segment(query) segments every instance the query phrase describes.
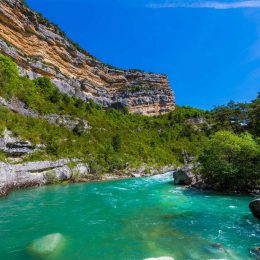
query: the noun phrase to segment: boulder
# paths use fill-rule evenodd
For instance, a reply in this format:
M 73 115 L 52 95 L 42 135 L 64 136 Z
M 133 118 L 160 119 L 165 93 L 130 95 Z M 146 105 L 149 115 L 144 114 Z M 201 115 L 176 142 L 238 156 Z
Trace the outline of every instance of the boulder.
M 143 260 L 174 260 L 174 258 L 173 257 L 163 256 L 164 257 L 154 258 L 149 258 Z
M 196 184 L 197 180 L 197 176 L 195 175 L 193 171 L 193 167 L 192 166 L 188 166 L 177 170 L 178 171 L 173 172 L 174 184 L 175 185 L 192 185 Z
M 252 213 L 256 218 L 260 219 L 260 198 L 258 199 L 256 199 L 252 201 L 249 205 L 249 207 Z
M 63 248 L 65 239 L 64 238 L 60 233 L 56 233 L 54 234 L 50 234 L 35 240 L 28 246 L 28 252 L 33 255 L 40 257 L 46 257 L 51 255 L 56 254 Z

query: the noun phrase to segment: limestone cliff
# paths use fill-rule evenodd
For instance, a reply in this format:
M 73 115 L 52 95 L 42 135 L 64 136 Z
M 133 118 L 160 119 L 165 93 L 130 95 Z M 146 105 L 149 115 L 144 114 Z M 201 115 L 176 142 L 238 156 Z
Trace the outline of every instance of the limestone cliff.
M 138 113 L 148 115 L 157 115 L 174 110 L 175 104 L 175 99 L 166 75 L 149 73 L 136 70 L 123 70 L 114 68 L 101 62 L 79 47 L 65 36 L 61 30 L 25 5 L 21 0 L 0 0 L 0 52 L 13 58 L 18 65 L 20 69 L 21 74 L 27 75 L 32 79 L 43 75 L 49 76 L 56 85 L 61 91 L 70 95 L 75 95 L 83 100 L 87 100 L 91 99 L 105 107 L 114 106 L 121 107 L 128 106 L 131 113 Z

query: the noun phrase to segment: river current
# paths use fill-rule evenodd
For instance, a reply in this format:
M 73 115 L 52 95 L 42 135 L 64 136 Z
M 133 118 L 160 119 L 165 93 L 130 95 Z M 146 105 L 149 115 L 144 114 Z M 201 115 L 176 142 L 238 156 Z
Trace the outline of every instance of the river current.
M 140 260 L 151 257 L 172 256 L 175 260 L 220 259 L 240 259 L 244 260 L 251 259 L 249 249 L 260 245 L 260 222 L 252 216 L 248 208 L 248 204 L 253 198 L 249 196 L 240 196 L 224 195 L 194 191 L 173 185 L 172 173 L 146 178 L 124 180 L 104 182 L 49 186 L 18 191 L 12 193 L 6 198 L 0 198 L 0 260 L 49 259 L 65 260 L 84 259 L 104 259 L 108 260 L 133 259 Z M 36 240 L 51 234 L 58 234 L 62 240 L 53 245 L 53 239 L 46 241 L 38 240 L 38 244 L 33 244 Z M 35 247 L 44 242 L 47 253 L 35 253 Z M 56 249 L 48 253 L 48 246 Z

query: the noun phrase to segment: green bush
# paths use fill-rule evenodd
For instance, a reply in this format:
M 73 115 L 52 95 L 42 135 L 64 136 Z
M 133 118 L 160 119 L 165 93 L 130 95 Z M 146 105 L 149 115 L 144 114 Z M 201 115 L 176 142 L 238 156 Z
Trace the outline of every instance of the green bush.
M 239 136 L 227 131 L 221 131 L 214 134 L 206 145 L 199 159 L 200 160 L 202 173 L 207 183 L 220 190 L 246 191 L 255 188 L 257 182 L 260 178 L 260 147 L 249 133 L 245 133 Z

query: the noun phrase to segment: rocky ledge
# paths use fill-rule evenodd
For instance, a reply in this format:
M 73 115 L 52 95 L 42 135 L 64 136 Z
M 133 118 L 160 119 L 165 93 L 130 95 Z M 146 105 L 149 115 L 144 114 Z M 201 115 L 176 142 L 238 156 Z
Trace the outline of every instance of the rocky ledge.
M 101 62 L 79 47 L 69 39 L 65 35 L 59 28 L 45 19 L 39 14 L 33 11 L 24 4 L 22 0 L 0 0 L 0 52 L 11 57 L 19 66 L 21 74 L 29 76 L 32 79 L 42 76 L 46 76 L 50 77 L 53 83 L 63 92 L 69 95 L 73 95 L 85 101 L 91 99 L 105 107 L 128 107 L 131 113 L 138 113 L 148 115 L 159 115 L 174 110 L 175 104 L 175 99 L 166 75 L 150 73 L 137 70 L 124 70 L 115 68 L 107 65 Z
M 31 162 L 20 164 L 0 163 L 0 196 L 6 195 L 9 191 L 17 189 L 35 186 L 39 186 L 58 182 L 67 181 L 77 181 L 83 179 L 87 177 L 89 173 L 89 169 L 88 165 L 77 161 L 78 160 L 65 159 L 54 161 L 47 161 Z
M 167 166 L 160 168 L 150 168 L 149 174 L 144 166 L 137 169 L 128 169 L 124 172 L 116 172 L 112 174 L 106 174 L 100 175 L 97 173 L 92 172 L 88 164 L 84 163 L 77 159 L 62 159 L 55 161 L 44 161 L 30 162 L 15 164 L 0 162 L 0 196 L 6 196 L 10 191 L 14 190 L 36 186 L 41 186 L 50 184 L 59 183 L 66 181 L 71 182 L 82 182 L 99 181 L 131 178 L 146 177 L 170 171 L 175 166 Z

